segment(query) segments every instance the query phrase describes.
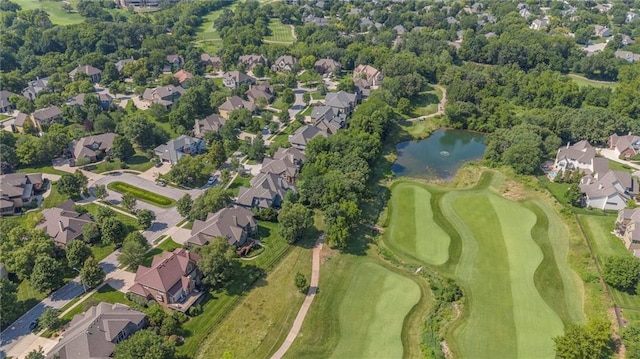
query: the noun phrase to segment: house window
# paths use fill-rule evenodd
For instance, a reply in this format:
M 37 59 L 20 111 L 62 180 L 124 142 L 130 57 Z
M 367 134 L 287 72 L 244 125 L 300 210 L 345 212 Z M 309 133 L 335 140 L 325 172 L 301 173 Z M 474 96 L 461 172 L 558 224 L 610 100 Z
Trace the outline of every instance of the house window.
M 155 299 L 159 302 L 163 302 L 164 300 L 163 301 L 163 296 L 159 294 L 158 293 L 155 297 Z
M 125 330 L 123 330 L 119 332 L 115 339 L 115 342 L 116 344 L 122 342 L 125 338 L 126 340 L 126 334 Z
M 92 145 L 92 149 L 95 150 L 99 149 L 100 145 L 99 143 L 93 143 Z

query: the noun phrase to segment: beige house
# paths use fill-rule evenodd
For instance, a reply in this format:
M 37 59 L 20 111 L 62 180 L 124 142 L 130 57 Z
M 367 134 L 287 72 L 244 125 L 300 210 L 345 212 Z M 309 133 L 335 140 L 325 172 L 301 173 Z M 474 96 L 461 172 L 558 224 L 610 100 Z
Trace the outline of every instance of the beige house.
M 81 239 L 83 235 L 82 229 L 85 225 L 94 222 L 88 214 L 80 214 L 73 209 L 74 203 L 72 200 L 68 200 L 57 207 L 44 209 L 42 212 L 42 220 L 35 228 L 43 230 L 52 238 L 56 245 L 64 247 L 73 240 Z
M 41 190 L 43 182 L 42 174 L 32 174 L 14 173 L 0 176 L 0 216 L 8 216 L 16 214 L 16 210 L 32 202 L 37 191 Z
M 625 208 L 618 212 L 614 233 L 623 240 L 625 247 L 630 250 L 633 251 L 636 256 L 640 256 L 640 208 L 629 209 Z
M 354 70 L 353 74 L 354 84 L 357 79 L 361 79 L 365 80 L 367 85 L 371 88 L 377 87 L 382 83 L 383 77 L 382 73 L 375 68 L 369 65 L 361 65 L 363 64 L 357 66 Z

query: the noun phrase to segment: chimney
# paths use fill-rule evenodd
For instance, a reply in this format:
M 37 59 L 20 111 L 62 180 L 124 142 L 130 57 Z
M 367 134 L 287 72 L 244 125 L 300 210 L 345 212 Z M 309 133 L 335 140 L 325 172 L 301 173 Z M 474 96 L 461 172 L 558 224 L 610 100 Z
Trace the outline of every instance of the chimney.
M 65 229 L 64 225 L 62 221 L 58 221 L 59 227 L 60 232 L 63 232 Z

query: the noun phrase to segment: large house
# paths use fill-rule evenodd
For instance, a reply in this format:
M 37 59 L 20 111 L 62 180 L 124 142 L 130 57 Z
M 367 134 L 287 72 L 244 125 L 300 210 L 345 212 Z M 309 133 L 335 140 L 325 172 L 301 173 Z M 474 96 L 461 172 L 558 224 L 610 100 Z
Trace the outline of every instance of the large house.
M 261 173 L 272 173 L 277 175 L 289 183 L 295 183 L 296 178 L 301 169 L 303 162 L 306 158 L 305 154 L 300 150 L 293 147 L 288 148 L 279 148 L 271 158 L 267 157 L 264 158 L 261 169 Z
M 25 126 L 29 125 L 33 122 L 31 122 L 31 117 L 28 115 L 24 113 L 18 112 L 15 116 L 12 127 L 12 131 L 15 133 L 19 133 L 24 134 L 25 132 Z
M 156 155 L 160 158 L 161 161 L 168 162 L 173 165 L 177 163 L 182 157 L 189 155 L 195 155 L 204 152 L 205 148 L 205 142 L 201 139 L 183 135 L 182 135 L 177 138 L 169 141 L 165 144 L 157 146 L 154 150 Z
M 88 214 L 80 214 L 74 210 L 74 201 L 68 200 L 57 207 L 44 209 L 42 212 L 42 220 L 35 228 L 42 229 L 52 238 L 56 245 L 64 247 L 73 240 L 81 239 L 83 235 L 83 228 L 86 224 L 94 222 Z
M 4 113 L 9 112 L 12 108 L 13 110 L 14 106 L 10 101 L 10 97 L 16 94 L 9 91 L 1 90 L 0 91 L 0 113 Z
M 42 132 L 51 125 L 55 122 L 62 120 L 62 112 L 59 107 L 55 106 L 50 106 L 45 108 L 41 109 L 35 111 L 31 116 L 32 123 L 38 132 Z
M 599 37 L 609 37 L 611 34 L 611 32 L 609 28 L 605 26 L 599 25 L 595 25 L 594 28 L 594 36 Z
M 618 212 L 614 233 L 622 239 L 626 248 L 632 251 L 636 257 L 640 257 L 640 208 L 629 209 L 625 208 Z
M 87 96 L 96 96 L 100 102 L 102 110 L 107 111 L 115 99 L 108 93 L 90 94 L 81 93 L 75 96 L 67 101 L 67 105 L 72 106 L 84 106 L 84 101 Z
M 35 100 L 38 93 L 49 89 L 48 84 L 49 80 L 48 76 L 42 79 L 38 78 L 35 80 L 28 82 L 28 86 L 22 91 L 22 95 L 27 98 L 31 100 Z
M 135 63 L 135 60 L 132 58 L 126 58 L 128 59 L 123 59 L 116 62 L 115 64 L 116 70 L 117 68 L 118 73 L 122 73 L 126 65 L 130 63 Z
M 636 157 L 640 152 L 640 136 L 630 134 L 622 136 L 616 134 L 612 134 L 609 139 L 609 148 L 614 151 L 615 155 L 623 159 L 630 159 Z
M 201 58 L 201 62 L 214 71 L 219 71 L 222 69 L 222 65 L 223 65 L 220 57 L 216 56 L 212 56 L 206 53 L 202 53 L 200 57 Z
M 241 84 L 246 83 L 251 85 L 256 83 L 254 78 L 248 75 L 238 71 L 232 71 L 224 73 L 223 78 L 223 84 L 227 87 L 231 89 L 238 88 Z
M 94 162 L 102 158 L 106 155 L 110 155 L 113 143 L 117 135 L 114 133 L 103 133 L 105 134 L 83 137 L 76 141 L 72 142 L 72 148 L 73 156 L 76 161 L 80 159 L 86 159 L 90 162 Z
M 146 88 L 142 96 L 143 99 L 152 103 L 156 103 L 164 106 L 169 107 L 175 103 L 186 91 L 182 87 L 170 85 L 153 88 Z
M 281 56 L 276 60 L 272 66 L 273 71 L 280 72 L 286 71 L 289 72 L 293 71 L 293 70 L 295 66 L 298 61 L 297 58 L 294 57 L 290 55 L 284 55 L 282 56 Z
M 13 215 L 24 205 L 31 203 L 37 191 L 41 190 L 43 182 L 42 174 L 32 174 L 14 173 L 0 176 L 0 216 L 8 216 Z
M 194 128 L 193 133 L 196 138 L 203 138 L 205 134 L 210 131 L 218 132 L 222 126 L 227 120 L 223 117 L 217 115 L 217 114 L 213 114 L 201 120 L 195 120 Z
M 246 70 L 248 71 L 252 71 L 255 67 L 256 65 L 260 64 L 266 67 L 268 63 L 266 58 L 264 56 L 260 55 L 243 55 L 239 57 L 238 62 L 239 64 L 243 64 Z
M 263 83 L 256 85 L 250 85 L 249 89 L 246 93 L 248 99 L 256 104 L 259 98 L 265 98 L 268 104 L 273 100 L 274 96 L 274 90 L 272 86 L 268 83 Z
M 208 244 L 211 240 L 218 237 L 222 237 L 227 239 L 229 243 L 237 248 L 246 245 L 250 237 L 257 232 L 257 221 L 254 219 L 252 211 L 245 207 L 235 207 L 222 209 L 215 213 L 209 213 L 205 221 L 195 220 L 191 232 L 191 236 L 185 243 L 200 246 Z
M 174 69 L 180 69 L 184 66 L 185 62 L 184 59 L 181 55 L 176 54 L 166 55 L 166 60 L 168 64 L 169 68 L 169 70 Z
M 72 80 L 76 80 L 76 75 L 81 73 L 87 75 L 89 79 L 92 83 L 96 83 L 100 82 L 101 76 L 102 71 L 101 70 L 90 65 L 81 65 L 72 70 L 68 75 Z
M 336 110 L 337 114 L 341 113 L 349 115 L 352 112 L 356 105 L 357 98 L 356 94 L 351 94 L 344 91 L 337 92 L 331 92 L 326 94 L 324 102 L 325 106 L 328 106 Z
M 117 344 L 123 341 L 136 332 L 147 326 L 147 318 L 145 314 L 139 311 L 133 310 L 127 306 L 119 303 L 114 304 L 102 302 L 73 317 L 62 337 L 48 353 L 47 359 L 74 359 L 78 358 L 89 359 L 102 359 L 111 357 Z
M 615 57 L 623 59 L 630 63 L 640 62 L 640 54 L 636 54 L 632 52 L 629 51 L 617 50 L 614 54 Z
M 149 300 L 153 300 L 166 307 L 184 312 L 199 300 L 204 292 L 197 289 L 201 286 L 202 274 L 197 266 L 200 256 L 183 248 L 179 248 L 171 252 L 164 252 L 160 255 L 154 257 L 150 267 L 138 266 L 134 280 L 135 284 L 127 292 L 138 295 Z
M 232 111 L 240 109 L 247 109 L 252 112 L 255 110 L 255 104 L 252 102 L 244 100 L 238 96 L 235 95 L 231 97 L 227 97 L 226 101 L 218 107 L 219 112 L 221 117 L 228 119 Z
M 353 76 L 354 83 L 359 79 L 364 79 L 369 88 L 373 88 L 379 86 L 383 79 L 382 73 L 373 67 L 369 65 L 364 65 L 360 64 L 354 69 Z
M 194 77 L 193 76 L 190 72 L 188 72 L 183 69 L 179 69 L 174 75 L 173 73 L 173 77 L 177 79 L 177 80 L 181 85 L 186 81 Z
M 304 150 L 309 141 L 314 138 L 318 136 L 328 137 L 329 133 L 315 126 L 306 125 L 296 130 L 294 134 L 289 137 L 289 141 L 291 145 L 295 148 L 300 150 Z
M 584 193 L 584 203 L 586 207 L 595 208 L 606 210 L 620 210 L 626 207 L 626 202 L 639 193 L 638 181 L 632 177 L 630 173 L 626 172 L 609 170 L 607 173 L 597 173 L 593 175 L 588 175 L 583 177 L 579 185 L 581 192 Z
M 572 145 L 568 144 L 558 149 L 554 165 L 554 170 L 551 175 L 552 181 L 557 176 L 562 174 L 565 172 L 579 171 L 585 174 L 603 173 L 608 170 L 608 159 L 601 157 L 596 157 L 596 152 L 594 147 L 587 141 L 583 140 Z
M 261 208 L 280 207 L 287 191 L 294 189 L 292 185 L 285 181 L 278 175 L 271 173 L 260 173 L 250 181 L 250 188 L 241 187 L 236 201 L 239 205 L 251 208 Z
M 329 58 L 324 58 L 326 59 L 321 59 L 316 61 L 314 66 L 317 72 L 321 74 L 334 73 L 340 72 L 342 65 L 338 62 L 334 60 Z

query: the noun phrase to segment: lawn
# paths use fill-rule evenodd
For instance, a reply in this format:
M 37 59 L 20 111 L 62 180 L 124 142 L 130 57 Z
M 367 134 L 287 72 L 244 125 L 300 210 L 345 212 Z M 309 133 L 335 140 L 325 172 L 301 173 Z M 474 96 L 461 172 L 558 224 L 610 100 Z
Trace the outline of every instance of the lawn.
M 127 233 L 132 232 L 130 231 L 141 229 L 139 224 L 137 223 L 137 219 L 121 213 L 114 211 L 115 215 L 119 222 L 123 223 L 126 227 Z M 93 203 L 88 204 L 83 206 L 88 210 L 88 212 L 94 216 L 97 214 L 98 208 L 103 206 Z M 105 251 L 108 249 L 104 249 Z
M 253 177 L 254 176 L 248 175 L 238 175 L 228 188 L 230 190 L 231 190 L 234 196 L 237 196 L 239 192 L 240 187 L 250 187 L 250 182 Z
M 438 105 L 441 97 L 442 97 L 442 91 L 438 88 L 433 88 L 430 90 L 421 92 L 416 96 L 410 99 L 412 107 L 411 113 L 406 114 L 411 118 L 429 115 L 436 113 L 438 109 Z
M 398 126 L 397 129 L 399 133 L 401 140 L 423 139 L 428 137 L 436 130 L 442 126 L 442 125 L 437 119 L 431 118 L 430 119 L 419 121 L 408 121 L 404 120 L 397 122 Z
M 152 261 L 155 256 L 160 254 L 165 251 L 168 252 L 174 252 L 172 251 L 183 246 L 175 242 L 174 242 L 172 238 L 167 238 L 169 239 L 164 240 L 161 244 L 147 252 L 145 255 L 145 258 L 142 265 L 150 267 Z M 128 268 L 135 273 L 136 268 Z
M 69 322 L 76 314 L 79 314 L 85 311 L 89 308 L 101 302 L 114 303 L 119 303 L 131 306 L 135 304 L 128 300 L 122 292 L 118 291 L 107 284 L 105 284 L 87 299 L 64 315 L 62 319 Z
M 41 9 L 47 12 L 52 23 L 59 25 L 69 25 L 84 22 L 84 18 L 76 12 L 69 13 L 62 9 L 62 2 L 58 1 L 49 1 L 27 0 L 14 0 L 15 3 L 21 6 L 22 10 L 30 10 Z
M 271 41 L 281 43 L 293 43 L 295 40 L 292 35 L 292 31 L 289 25 L 283 24 L 280 19 L 273 18 L 269 20 L 269 24 L 268 26 L 271 33 L 263 39 L 266 41 Z
M 43 201 L 42 208 L 52 208 L 57 206 L 63 203 L 69 199 L 69 196 L 62 194 L 58 192 L 55 182 L 54 183 L 50 183 L 51 189 L 50 193 L 47 196 Z
M 141 153 L 138 153 L 125 162 L 127 169 L 143 172 L 153 167 L 154 165 L 147 156 Z M 95 173 L 101 173 L 123 169 L 123 162 L 117 159 L 110 162 L 104 161 L 94 165 L 89 165 L 84 169 L 89 170 Z
M 60 170 L 54 169 L 53 166 L 49 165 L 47 166 L 23 167 L 18 168 L 16 171 L 20 173 L 45 173 L 49 174 L 60 175 L 60 176 L 65 174 L 68 173 Z
M 613 88 L 617 87 L 618 83 L 616 82 L 601 81 L 595 80 L 591 80 L 583 76 L 576 74 L 567 74 L 571 79 L 581 87 L 587 86 L 600 87 L 604 87 Z
M 120 181 L 116 181 L 110 183 L 107 185 L 108 189 L 124 194 L 129 193 L 133 195 L 138 199 L 147 203 L 163 208 L 169 208 L 175 206 L 176 202 L 172 199 L 131 185 Z
M 635 171 L 633 168 L 625 164 L 620 163 L 615 161 L 609 160 L 608 163 L 609 163 L 609 167 L 611 170 L 618 171 L 630 172 Z

